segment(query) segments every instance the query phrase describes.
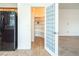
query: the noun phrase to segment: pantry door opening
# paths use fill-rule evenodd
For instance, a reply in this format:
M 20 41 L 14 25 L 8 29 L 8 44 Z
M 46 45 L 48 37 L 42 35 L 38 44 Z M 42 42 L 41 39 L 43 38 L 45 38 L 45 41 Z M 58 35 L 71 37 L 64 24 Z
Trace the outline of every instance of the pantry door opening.
M 43 7 L 32 7 L 31 11 L 32 13 L 31 18 L 32 16 L 32 40 L 31 45 L 32 43 L 32 49 L 44 49 L 44 27 L 45 23 L 44 25 L 45 17 L 45 8 Z

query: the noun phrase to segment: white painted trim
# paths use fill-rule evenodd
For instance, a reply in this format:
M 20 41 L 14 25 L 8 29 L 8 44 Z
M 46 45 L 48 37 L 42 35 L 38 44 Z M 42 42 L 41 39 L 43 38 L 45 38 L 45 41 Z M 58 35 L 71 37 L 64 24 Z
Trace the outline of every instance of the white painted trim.
M 46 46 L 46 6 L 45 8 L 45 23 L 44 28 L 45 26 L 44 33 L 44 49 Z
M 55 3 L 55 33 L 56 31 L 55 38 L 55 54 L 58 55 L 58 5 L 59 4 Z
M 49 50 L 46 46 L 45 49 L 51 56 L 58 56 L 54 53 L 50 53 L 53 51 Z

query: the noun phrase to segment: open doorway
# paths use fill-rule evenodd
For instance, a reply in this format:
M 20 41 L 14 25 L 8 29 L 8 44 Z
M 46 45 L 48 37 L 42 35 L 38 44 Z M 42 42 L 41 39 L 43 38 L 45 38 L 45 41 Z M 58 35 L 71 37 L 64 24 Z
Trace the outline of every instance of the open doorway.
M 32 49 L 44 49 L 44 27 L 45 13 L 45 8 L 43 7 L 32 7 L 31 11 L 32 13 Z
M 79 56 L 79 45 L 78 47 L 79 43 L 79 26 L 78 28 L 79 24 L 79 4 L 78 3 L 74 4 L 76 3 L 60 3 L 59 6 L 59 55 L 66 56 L 73 56 L 71 55 L 75 56 Z
M 32 16 L 31 14 L 32 22 L 32 38 L 31 45 L 32 43 L 31 47 L 33 54 L 35 53 L 41 55 L 58 55 L 58 33 L 57 35 L 58 31 L 58 18 L 54 18 L 59 16 L 55 15 L 58 14 L 58 8 L 55 8 L 55 6 L 59 7 L 58 6 L 57 4 L 55 5 L 56 4 L 50 4 L 48 5 L 44 5 L 44 7 L 38 7 L 40 6 L 32 7 L 31 8 L 31 12 Z

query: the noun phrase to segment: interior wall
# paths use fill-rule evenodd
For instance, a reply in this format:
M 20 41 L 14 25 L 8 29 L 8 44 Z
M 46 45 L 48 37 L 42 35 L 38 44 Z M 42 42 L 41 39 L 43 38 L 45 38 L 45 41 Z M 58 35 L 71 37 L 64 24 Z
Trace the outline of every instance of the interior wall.
M 21 3 L 19 3 L 18 6 L 18 49 L 31 49 L 31 8 L 29 4 Z
M 17 7 L 17 3 L 0 3 L 0 7 Z
M 33 38 L 32 35 L 33 37 L 32 32 L 32 28 L 31 28 L 33 24 L 32 18 L 31 15 L 32 17 L 31 12 L 31 8 L 32 6 L 39 7 L 39 6 L 41 7 L 45 7 L 50 4 L 30 4 L 22 3 L 18 3 L 18 49 L 31 49 L 31 42 Z
M 59 36 L 79 36 L 79 26 L 78 28 L 79 24 L 79 9 L 73 9 L 75 8 L 71 9 L 59 9 Z

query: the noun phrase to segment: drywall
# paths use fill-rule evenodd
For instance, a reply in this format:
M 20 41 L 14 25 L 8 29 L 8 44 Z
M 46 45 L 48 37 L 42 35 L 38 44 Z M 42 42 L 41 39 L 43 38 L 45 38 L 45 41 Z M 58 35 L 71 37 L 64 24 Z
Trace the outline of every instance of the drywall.
M 79 9 L 79 3 L 59 3 L 59 8 L 62 9 Z
M 79 36 L 79 9 L 59 9 L 59 36 Z
M 0 3 L 0 7 L 17 7 L 17 3 Z
M 18 6 L 18 49 L 31 49 L 31 9 L 29 4 L 21 3 L 19 3 Z
M 23 3 L 19 3 L 18 6 L 18 49 L 31 49 L 31 42 L 34 36 L 34 34 L 32 34 L 32 28 L 31 28 L 34 23 L 33 23 L 31 15 L 31 7 L 45 7 L 49 5 L 50 4 L 29 4 Z

